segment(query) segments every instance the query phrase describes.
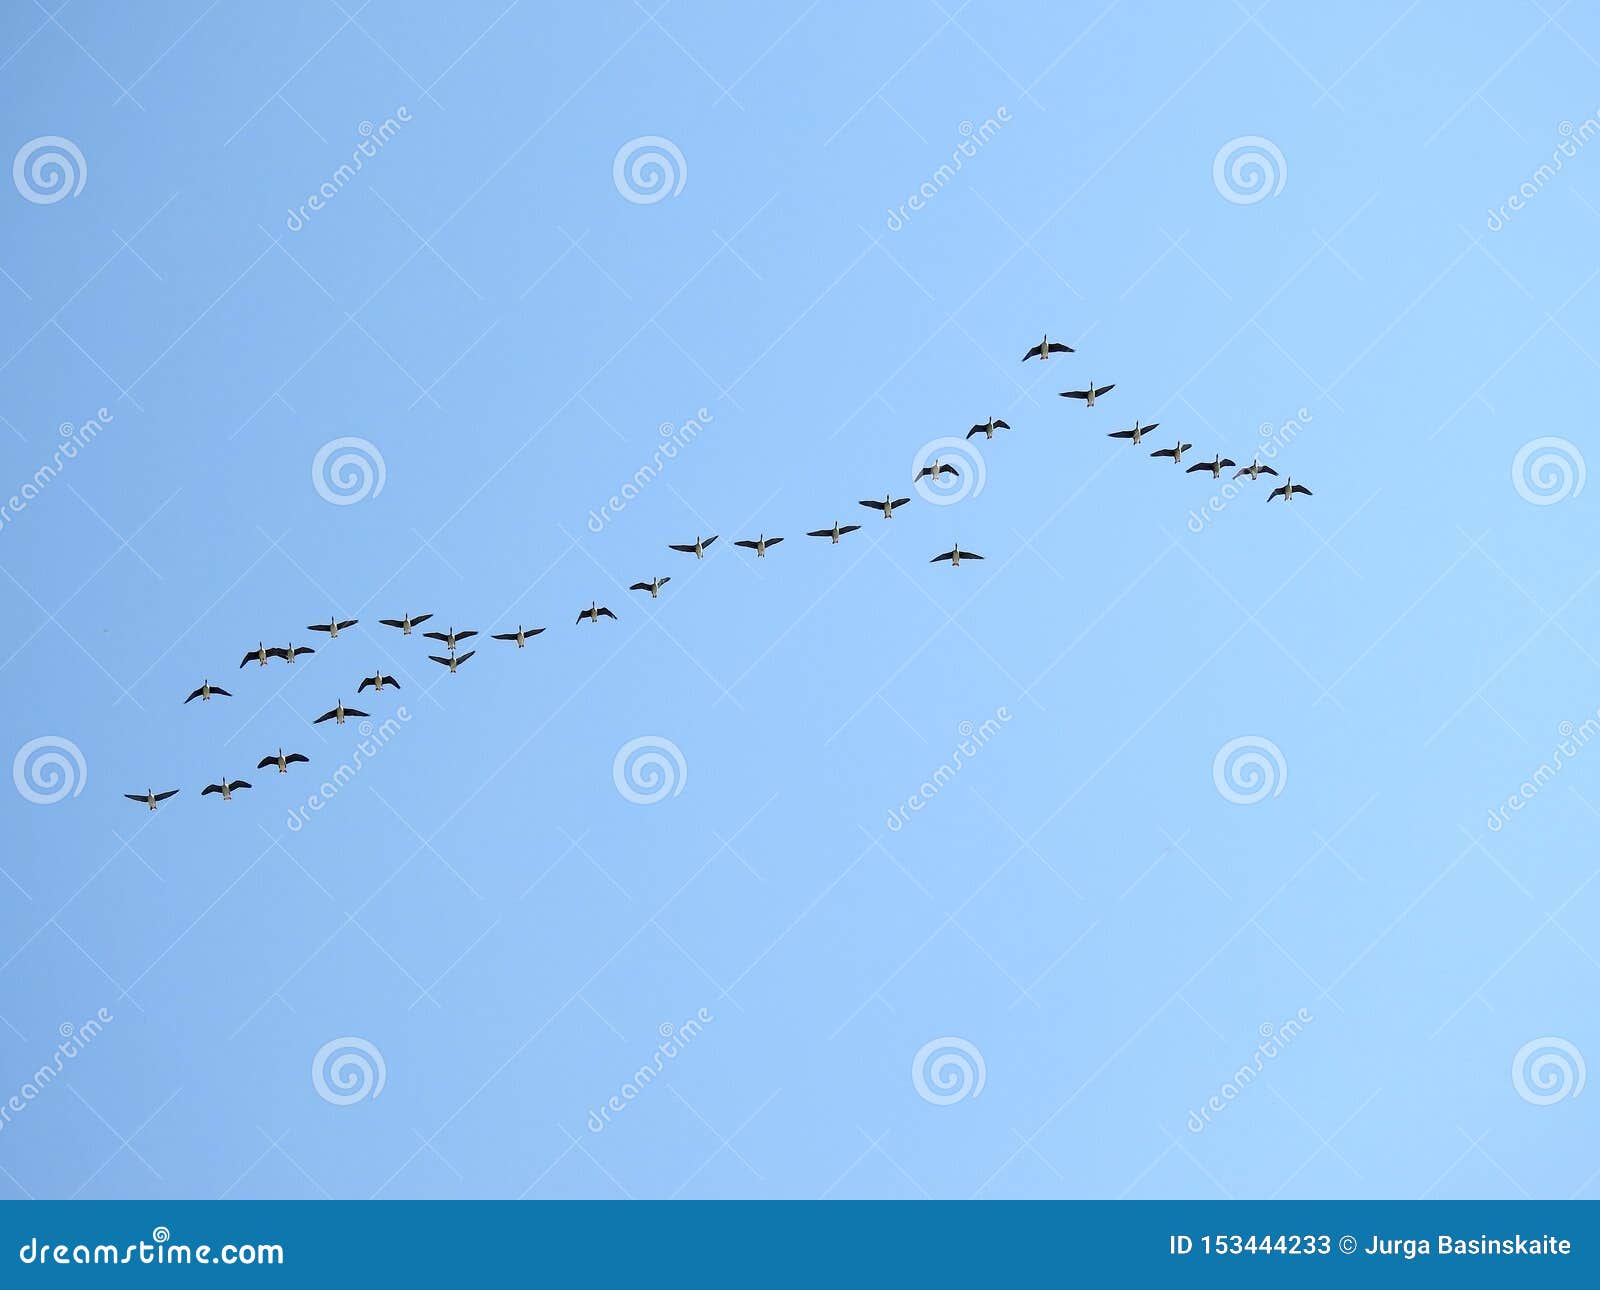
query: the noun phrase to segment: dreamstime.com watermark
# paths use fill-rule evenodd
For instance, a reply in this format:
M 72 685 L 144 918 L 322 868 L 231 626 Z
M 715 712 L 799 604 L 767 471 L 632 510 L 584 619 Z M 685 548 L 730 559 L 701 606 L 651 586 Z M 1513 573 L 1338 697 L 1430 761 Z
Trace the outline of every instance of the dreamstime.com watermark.
M 1269 422 L 1262 422 L 1258 427 L 1259 445 L 1254 451 L 1254 460 L 1273 467 L 1280 478 L 1283 472 L 1274 464 L 1283 451 L 1314 418 L 1309 410 L 1302 406 L 1295 415 L 1276 426 Z M 1261 481 L 1252 481 L 1247 474 L 1242 478 L 1232 478 L 1222 483 L 1201 507 L 1190 512 L 1186 522 L 1189 532 L 1197 534 L 1202 532 L 1213 516 L 1221 514 L 1235 498 L 1249 491 L 1259 491 L 1265 482 L 1267 489 L 1275 486 L 1274 476 L 1264 475 Z M 1239 468 L 1249 467 L 1251 462 L 1240 459 Z
M 911 814 L 919 812 L 949 784 L 965 765 L 975 757 L 1013 716 L 1005 706 L 999 706 L 993 716 L 976 725 L 970 721 L 962 721 L 958 728 L 960 741 L 950 755 L 906 800 L 905 804 L 889 809 L 885 825 L 891 832 L 898 832 L 909 822 Z
M 634 500 L 662 473 L 668 463 L 695 441 L 701 431 L 715 419 L 707 408 L 700 407 L 694 416 L 679 424 L 668 421 L 661 422 L 658 428 L 662 441 L 649 461 L 639 468 L 627 482 L 597 510 L 591 510 L 586 525 L 592 533 L 598 534 Z
M 285 1260 L 284 1246 L 274 1243 L 225 1243 L 218 1247 L 172 1242 L 170 1230 L 163 1224 L 152 1229 L 150 1239 L 123 1246 L 109 1243 L 90 1244 L 82 1243 L 67 1244 L 32 1238 L 18 1250 L 19 1261 L 25 1264 L 54 1265 L 250 1265 L 282 1265 Z
M 49 457 L 17 491 L 0 503 L 0 531 L 27 508 L 79 453 L 87 449 L 114 417 L 109 409 L 103 407 L 96 410 L 95 416 L 80 423 L 62 422 L 57 429 L 61 440 Z
M 51 1057 L 25 1080 L 17 1091 L 0 1105 L 0 1132 L 6 1127 L 32 1103 L 64 1071 L 66 1063 L 76 1058 L 115 1018 L 107 1009 L 102 1007 L 89 1019 L 80 1024 L 64 1022 L 58 1027 L 60 1041 Z
M 887 208 L 885 224 L 889 232 L 898 232 L 954 179 L 966 161 L 972 159 L 1013 118 L 1008 107 L 1000 105 L 993 115 L 976 126 L 969 120 L 962 121 L 957 129 L 962 139 L 953 150 L 949 162 L 941 164 L 898 208 Z
M 1595 714 L 1577 725 L 1570 721 L 1562 721 L 1558 728 L 1560 740 L 1548 759 L 1542 762 L 1502 804 L 1490 809 L 1487 819 L 1487 828 L 1492 832 L 1499 832 L 1510 822 L 1513 814 L 1518 813 L 1549 785 L 1569 761 L 1575 758 L 1600 732 L 1600 708 Z
M 1190 1112 L 1186 1126 L 1191 1133 L 1199 1134 L 1232 1102 L 1263 1072 L 1265 1065 L 1280 1055 L 1315 1017 L 1303 1006 L 1295 1016 L 1278 1025 L 1271 1022 L 1262 1022 L 1258 1030 L 1262 1040 L 1250 1057 L 1207 1101 L 1200 1110 Z
M 396 708 L 396 715 L 376 725 L 370 720 L 363 720 L 358 728 L 361 737 L 349 759 L 343 762 L 306 799 L 304 803 L 290 810 L 286 822 L 289 831 L 298 832 L 309 822 L 312 814 L 318 812 L 342 791 L 371 759 L 372 761 L 412 717 L 407 708 L 401 705 Z
M 585 1124 L 591 1133 L 599 1134 L 610 1124 L 612 1115 L 619 1113 L 662 1073 L 666 1063 L 677 1057 L 715 1018 L 708 1009 L 701 1007 L 695 1015 L 679 1025 L 668 1022 L 661 1023 L 657 1029 L 661 1039 L 649 1060 L 639 1068 L 599 1110 L 590 1112 Z
M 1487 211 L 1486 226 L 1491 233 L 1501 231 L 1562 169 L 1565 161 L 1575 157 L 1580 149 L 1600 131 L 1600 111 L 1575 126 L 1567 119 L 1557 126 L 1562 139 L 1552 151 L 1550 161 L 1542 164 L 1497 208 L 1491 207 Z
M 377 127 L 365 120 L 357 127 L 361 140 L 352 151 L 349 162 L 341 163 L 321 185 L 297 208 L 287 208 L 286 228 L 291 232 L 297 232 L 304 228 L 314 214 L 321 211 L 363 168 L 365 162 L 376 156 L 379 150 L 398 133 L 401 127 L 414 119 L 408 107 L 403 104 Z

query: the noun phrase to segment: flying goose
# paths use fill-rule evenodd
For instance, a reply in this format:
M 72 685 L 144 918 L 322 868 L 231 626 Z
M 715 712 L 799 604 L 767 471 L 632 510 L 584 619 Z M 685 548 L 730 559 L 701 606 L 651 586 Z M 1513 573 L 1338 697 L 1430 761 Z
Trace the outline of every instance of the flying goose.
M 1258 459 L 1253 461 L 1250 465 L 1240 468 L 1235 475 L 1235 479 L 1248 475 L 1254 481 L 1262 475 L 1276 476 L 1277 472 L 1273 468 L 1261 464 Z
M 601 617 L 607 617 L 616 620 L 616 615 L 609 608 L 598 606 L 596 602 L 592 602 L 590 608 L 581 611 L 576 621 L 580 624 L 586 620 L 597 623 Z
M 281 648 L 277 647 L 267 650 L 267 654 L 271 657 L 283 658 L 287 663 L 293 663 L 298 655 L 317 652 L 311 647 L 294 647 L 291 642 L 287 648 Z
M 241 669 L 252 661 L 257 661 L 260 666 L 264 667 L 268 665 L 269 660 L 276 651 L 270 651 L 264 646 L 264 642 L 259 642 L 256 650 L 247 652 L 239 665 Z
M 207 785 L 202 791 L 202 796 L 212 794 L 220 794 L 224 801 L 230 801 L 234 791 L 241 789 L 249 789 L 253 786 L 248 782 L 241 780 L 228 781 L 225 775 L 219 783 Z
M 704 559 L 705 550 L 717 540 L 717 534 L 707 538 L 703 539 L 697 536 L 694 542 L 689 544 L 669 544 L 669 549 L 680 552 L 694 554 L 697 559 Z
M 208 681 L 203 681 L 201 686 L 194 691 L 184 700 L 185 704 L 198 697 L 204 702 L 209 701 L 213 695 L 219 695 L 225 697 L 232 697 L 231 693 L 220 687 L 210 686 Z
M 859 505 L 881 512 L 885 519 L 892 519 L 894 509 L 909 503 L 910 498 L 891 499 L 891 494 L 887 494 L 882 502 L 869 499 L 860 501 Z
M 1011 429 L 1008 423 L 992 416 L 984 423 L 976 424 L 972 426 L 966 438 L 970 439 L 980 432 L 985 434 L 986 438 L 992 440 L 997 429 Z
M 1287 503 L 1291 502 L 1294 494 L 1300 494 L 1308 496 L 1312 495 L 1311 490 L 1303 485 L 1294 484 L 1291 478 L 1285 476 L 1285 484 L 1271 491 L 1268 498 L 1268 502 L 1281 495 Z
M 759 558 L 764 558 L 769 547 L 780 543 L 784 540 L 781 536 L 768 539 L 762 533 L 757 540 L 736 540 L 735 545 L 739 547 L 754 550 Z
M 859 529 L 861 525 L 840 525 L 836 520 L 834 526 L 830 529 L 825 529 L 813 531 L 808 531 L 807 536 L 831 538 L 832 544 L 838 544 L 841 536 Z
M 1052 353 L 1071 353 L 1075 352 L 1072 348 L 1064 344 L 1049 342 L 1047 335 L 1042 338 L 1040 344 L 1028 350 L 1023 357 L 1022 361 L 1026 362 L 1030 358 L 1038 357 L 1041 361 L 1047 360 Z
M 658 597 L 660 588 L 670 581 L 670 577 L 662 577 L 658 576 L 650 582 L 637 582 L 631 585 L 629 591 L 648 591 L 653 599 Z
M 1176 463 L 1181 463 L 1183 453 L 1194 446 L 1189 443 L 1184 443 L 1180 440 L 1174 448 L 1162 449 L 1151 452 L 1151 458 L 1171 457 Z
M 259 761 L 257 769 L 264 769 L 270 766 L 276 766 L 279 774 L 285 774 L 289 765 L 296 763 L 308 763 L 310 758 L 298 753 L 284 754 L 281 747 L 275 756 L 270 754 Z
M 448 650 L 453 653 L 456 649 L 458 642 L 474 636 L 478 634 L 476 630 L 456 632 L 453 627 L 448 633 L 432 632 L 423 633 L 426 638 L 437 640 L 445 644 Z
M 429 613 L 413 616 L 408 614 L 400 619 L 380 619 L 380 624 L 400 629 L 403 635 L 410 636 L 413 628 L 429 620 L 433 615 Z
M 527 639 L 545 631 L 545 627 L 525 629 L 519 625 L 515 632 L 492 635 L 492 639 L 507 641 L 515 641 L 519 649 L 524 648 Z
M 1098 398 L 1115 388 L 1114 384 L 1095 387 L 1091 381 L 1088 388 L 1083 390 L 1061 392 L 1060 396 L 1082 400 L 1087 407 L 1093 407 Z
M 456 673 L 459 665 L 469 660 L 475 654 L 475 650 L 470 650 L 463 654 L 459 655 L 452 653 L 447 656 L 438 656 L 428 655 L 431 660 L 447 667 L 452 676 Z
M 345 708 L 341 700 L 336 701 L 335 707 L 316 719 L 313 724 L 320 724 L 331 719 L 337 724 L 344 724 L 347 717 L 366 717 L 370 715 L 360 710 Z
M 1223 469 L 1233 467 L 1237 464 L 1230 459 L 1224 458 L 1220 454 L 1211 462 L 1201 462 L 1191 466 L 1185 473 L 1195 473 L 1201 471 L 1210 471 L 1215 479 L 1220 478 Z
M 316 624 L 308 625 L 307 629 L 327 633 L 330 639 L 336 639 L 340 631 L 356 625 L 359 620 L 339 620 L 333 616 L 327 624 Z
M 948 475 L 959 477 L 959 471 L 953 466 L 946 463 L 942 463 L 936 458 L 932 463 L 921 468 L 914 477 L 914 482 L 918 482 L 923 478 L 929 476 L 934 477 L 936 481 L 943 476 Z
M 962 560 L 983 560 L 984 556 L 968 551 L 960 550 L 958 543 L 951 551 L 936 556 L 929 562 L 934 563 L 942 561 L 949 561 L 953 568 L 958 567 Z
M 1136 420 L 1131 429 L 1112 432 L 1107 437 L 1125 438 L 1131 440 L 1135 444 L 1140 444 L 1143 435 L 1158 427 L 1159 423 L 1153 423 L 1146 425 L 1142 425 Z
M 392 676 L 384 674 L 380 668 L 370 677 L 362 679 L 358 687 L 358 694 L 370 687 L 380 692 L 387 686 L 392 687 L 397 690 L 401 688 L 396 679 Z
M 149 810 L 155 811 L 158 804 L 177 794 L 180 790 L 175 789 L 158 793 L 148 789 L 146 794 L 123 794 L 130 800 L 147 804 Z

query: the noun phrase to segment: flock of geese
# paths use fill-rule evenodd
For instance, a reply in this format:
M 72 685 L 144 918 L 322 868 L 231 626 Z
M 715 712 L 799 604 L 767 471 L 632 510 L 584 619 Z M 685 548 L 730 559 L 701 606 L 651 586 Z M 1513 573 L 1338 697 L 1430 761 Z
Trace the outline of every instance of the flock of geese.
M 458 653 L 460 644 L 480 634 L 475 630 L 457 631 L 453 625 L 446 631 L 426 631 L 422 637 L 439 643 L 444 652 L 427 656 L 453 674 L 476 654 L 475 648 Z M 253 662 L 263 668 L 276 658 L 292 665 L 300 656 L 317 652 L 310 646 L 267 647 L 262 641 L 240 660 L 241 669 Z M 260 759 L 257 770 L 273 768 L 285 775 L 291 765 L 310 762 L 307 756 L 298 752 L 286 753 L 281 749 Z M 896 511 L 912 500 L 889 492 L 881 499 L 861 499 L 859 505 L 892 520 Z M 1115 384 L 1095 385 L 1091 379 L 1084 389 L 1063 391 L 1061 397 L 1077 400 L 1090 408 L 1115 388 Z M 237 791 L 253 788 L 247 780 L 224 777 L 202 788 L 201 796 L 214 794 L 229 802 Z M 1071 347 L 1045 337 L 1023 355 L 1023 362 L 1076 352 Z M 518 625 L 514 630 L 492 634 L 490 638 L 523 648 L 546 628 Z M 370 713 L 343 705 L 342 698 L 312 722 L 343 724 L 349 718 L 367 718 Z M 936 482 L 961 475 L 956 466 L 936 459 L 916 472 L 914 484 L 930 477 Z M 434 616 L 427 613 L 378 620 L 407 637 Z M 357 693 L 401 688 L 398 680 L 379 669 L 359 682 Z M 719 535 L 697 536 L 691 543 L 668 544 L 670 550 L 703 559 Z M 306 626 L 333 641 L 360 621 L 332 616 L 327 622 Z M 807 531 L 807 537 L 828 539 L 832 545 L 863 526 L 834 521 L 830 527 Z M 761 534 L 755 539 L 738 540 L 733 544 L 763 558 L 785 538 Z M 948 562 L 953 568 L 985 557 L 956 545 L 932 558 L 930 563 Z M 1209 472 L 1214 480 L 1238 464 L 1218 453 L 1213 460 L 1192 464 L 1186 473 Z M 1160 423 L 1142 424 L 1136 420 L 1131 428 L 1110 432 L 1109 437 L 1140 443 Z M 980 434 L 992 441 L 997 430 L 1011 430 L 1010 424 L 991 415 L 986 422 L 973 425 L 966 436 L 969 440 Z M 153 811 L 181 790 L 123 794 L 128 799 L 143 804 Z M 233 697 L 228 690 L 204 680 L 183 702 Z M 576 624 L 618 618 L 610 608 L 593 601 L 577 615 Z M 1287 503 L 1296 495 L 1310 496 L 1312 491 L 1286 477 L 1282 485 L 1269 491 L 1268 502 L 1282 496 Z M 658 598 L 671 577 L 661 576 L 631 584 L 628 590 Z M 1232 478 L 1278 476 L 1273 468 L 1256 460 L 1237 470 Z M 1180 440 L 1172 447 L 1151 451 L 1151 458 L 1169 458 L 1178 464 L 1193 445 Z

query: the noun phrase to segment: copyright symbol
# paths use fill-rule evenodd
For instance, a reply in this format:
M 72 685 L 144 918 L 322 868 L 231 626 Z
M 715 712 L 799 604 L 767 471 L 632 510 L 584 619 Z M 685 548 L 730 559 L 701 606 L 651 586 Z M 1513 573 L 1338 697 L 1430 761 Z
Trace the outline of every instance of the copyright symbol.
M 1357 1241 L 1355 1236 L 1346 1234 L 1339 1239 L 1338 1245 L 1341 1252 L 1347 1255 L 1354 1254 L 1357 1248 Z

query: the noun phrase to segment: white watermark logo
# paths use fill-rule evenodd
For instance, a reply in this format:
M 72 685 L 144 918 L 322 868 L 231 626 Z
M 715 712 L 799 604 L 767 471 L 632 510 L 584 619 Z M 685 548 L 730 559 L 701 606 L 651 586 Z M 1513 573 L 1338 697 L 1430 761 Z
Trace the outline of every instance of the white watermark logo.
M 15 155 L 13 165 L 13 181 L 18 193 L 29 202 L 40 205 L 51 204 L 82 193 L 87 177 L 87 163 L 81 151 L 72 140 L 59 136 L 49 135 L 35 138 L 23 144 Z
M 81 794 L 87 782 L 87 766 L 84 756 L 76 744 L 63 736 L 50 735 L 36 738 L 23 745 L 16 754 L 13 763 L 13 780 L 18 791 L 28 801 L 37 804 L 50 805 Z
M 66 1063 L 79 1055 L 114 1019 L 108 1009 L 101 1007 L 94 1016 L 81 1023 L 63 1022 L 56 1028 L 60 1040 L 53 1053 L 40 1067 L 28 1074 L 16 1092 L 0 1104 L 0 1130 L 2 1130 L 64 1072 Z
M 328 1041 L 318 1050 L 312 1061 L 312 1084 L 319 1096 L 335 1106 L 347 1106 L 368 1098 L 375 1100 L 381 1093 L 386 1083 L 386 1066 L 381 1052 L 368 1040 L 353 1036 L 345 1036 Z
M 1229 802 L 1246 805 L 1257 804 L 1269 796 L 1276 797 L 1283 792 L 1287 778 L 1287 766 L 1281 750 L 1271 740 L 1259 735 L 1245 735 L 1229 741 L 1215 755 L 1213 763 L 1213 780 L 1218 792 Z
M 300 232 L 315 213 L 320 212 L 363 168 L 365 161 L 375 157 L 382 146 L 396 135 L 403 125 L 414 119 L 407 106 L 403 105 L 377 127 L 364 119 L 357 128 L 360 140 L 350 154 L 350 161 L 340 164 L 331 174 L 299 207 L 288 209 L 285 225 L 290 232 Z
M 1287 176 L 1287 164 L 1282 152 L 1270 139 L 1254 135 L 1237 137 L 1224 144 L 1214 156 L 1212 175 L 1214 185 L 1219 194 L 1232 204 L 1251 205 L 1276 196 L 1283 190 Z
M 660 422 L 658 429 L 662 442 L 652 454 L 650 461 L 641 466 L 627 482 L 597 510 L 591 510 L 586 522 L 591 533 L 600 534 L 611 520 L 622 513 L 664 469 L 666 464 L 695 441 L 702 429 L 714 420 L 713 414 L 702 406 L 694 416 L 679 424 L 669 421 Z
M 678 745 L 663 736 L 647 735 L 630 740 L 619 749 L 613 760 L 613 779 L 618 792 L 629 802 L 645 805 L 657 803 L 668 797 L 680 795 L 686 785 L 687 763 Z
M 1524 444 L 1514 456 L 1511 467 L 1512 482 L 1519 496 L 1530 503 L 1542 506 L 1553 505 L 1580 494 L 1586 481 L 1586 468 L 1583 456 L 1575 444 L 1561 437 L 1541 437 Z
M 677 1057 L 715 1018 L 708 1009 L 701 1007 L 696 1014 L 678 1026 L 669 1021 L 660 1023 L 656 1031 L 661 1039 L 650 1058 L 628 1078 L 598 1111 L 590 1111 L 585 1125 L 593 1134 L 600 1134 L 611 1122 L 611 1118 L 639 1096 L 662 1072 L 667 1062 Z
M 682 153 L 671 140 L 660 136 L 649 135 L 637 137 L 626 142 L 618 149 L 613 162 L 613 182 L 619 194 L 631 203 L 641 205 L 654 204 L 682 193 L 687 177 L 687 163 Z
M 1548 1036 L 1531 1040 L 1519 1049 L 1512 1060 L 1511 1075 L 1513 1088 L 1524 1101 L 1537 1106 L 1548 1106 L 1580 1095 L 1586 1083 L 1586 1066 L 1582 1055 L 1576 1046 L 1566 1039 Z
M 1264 1069 L 1267 1062 L 1274 1060 L 1315 1018 L 1306 1008 L 1300 1008 L 1294 1017 L 1277 1026 L 1269 1021 L 1261 1023 L 1258 1029 L 1261 1039 L 1251 1057 L 1227 1079 L 1199 1110 L 1190 1112 L 1186 1126 L 1191 1133 L 1198 1134 L 1230 1103 L 1237 1099 Z
M 977 1099 L 986 1084 L 986 1065 L 978 1047 L 962 1037 L 945 1036 L 930 1041 L 922 1046 L 913 1057 L 911 1065 L 912 1084 L 920 1097 L 934 1105 L 947 1106 L 968 1098 Z
M 1570 120 L 1563 120 L 1557 128 L 1562 139 L 1551 152 L 1551 161 L 1538 166 L 1524 182 L 1497 208 L 1489 208 L 1485 226 L 1492 232 L 1501 231 L 1563 169 L 1564 161 L 1575 157 L 1580 148 L 1600 132 L 1600 121 L 1592 115 L 1575 127 Z
M 108 408 L 100 407 L 95 416 L 77 425 L 70 421 L 62 421 L 56 429 L 61 440 L 48 459 L 42 463 L 14 494 L 0 502 L 0 530 L 24 511 L 65 468 L 93 443 L 101 432 L 114 418 Z
M 950 783 L 963 767 L 975 757 L 1013 716 L 1005 706 L 999 706 L 993 716 L 976 725 L 971 721 L 962 721 L 957 728 L 960 741 L 950 755 L 906 800 L 904 804 L 891 809 L 886 816 L 886 828 L 896 834 L 909 823 L 911 814 L 919 812 Z
M 342 437 L 325 443 L 315 455 L 311 467 L 311 478 L 316 491 L 324 500 L 336 505 L 351 505 L 380 494 L 386 481 L 386 465 L 380 450 L 368 440 L 357 437 Z
M 914 456 L 912 466 L 915 491 L 924 499 L 936 505 L 953 505 L 982 492 L 986 482 L 986 467 L 983 456 L 975 444 L 957 437 L 941 437 L 925 443 Z
M 950 153 L 950 162 L 940 164 L 925 181 L 897 208 L 888 208 L 884 225 L 891 232 L 898 232 L 954 179 L 967 160 L 976 157 L 980 149 L 991 140 L 1013 118 L 1008 107 L 1000 106 L 992 117 L 975 126 L 971 120 L 963 120 L 957 128 L 962 140 Z

